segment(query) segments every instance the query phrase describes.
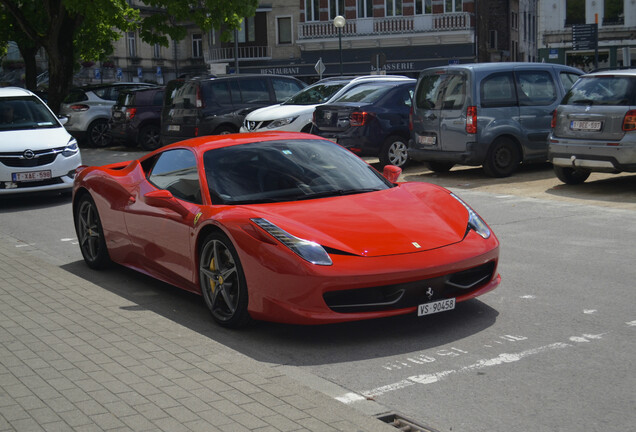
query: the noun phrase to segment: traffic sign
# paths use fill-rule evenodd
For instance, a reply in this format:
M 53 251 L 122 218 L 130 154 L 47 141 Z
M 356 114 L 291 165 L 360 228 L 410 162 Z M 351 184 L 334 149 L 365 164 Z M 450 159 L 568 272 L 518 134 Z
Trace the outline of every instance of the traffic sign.
M 572 26 L 572 49 L 576 51 L 579 50 L 593 50 L 597 48 L 598 32 L 598 26 L 595 22 L 594 24 L 576 24 Z
M 326 67 L 323 62 L 321 57 L 320 57 L 314 67 L 316 71 L 319 75 L 322 75 L 326 69 Z

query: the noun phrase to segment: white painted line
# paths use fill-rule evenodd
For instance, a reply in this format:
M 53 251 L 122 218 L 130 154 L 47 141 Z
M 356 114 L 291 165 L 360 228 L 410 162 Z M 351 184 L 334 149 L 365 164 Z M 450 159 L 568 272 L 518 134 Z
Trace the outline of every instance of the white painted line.
M 629 326 L 636 326 L 636 321 L 629 321 L 631 322 L 627 322 L 625 323 Z
M 533 299 L 537 298 L 533 295 L 522 295 L 524 296 L 520 296 L 520 298 L 525 299 Z
M 346 393 L 345 395 L 337 397 L 335 399 L 343 403 L 348 404 L 359 401 L 364 400 L 366 400 L 366 398 L 362 396 L 355 393 L 349 392 L 351 393 Z
M 60 241 L 65 242 L 73 241 L 77 239 L 73 238 L 63 238 L 61 239 L 60 240 Z
M 586 309 L 582 312 L 585 314 L 593 314 L 597 312 L 597 310 L 593 309 Z

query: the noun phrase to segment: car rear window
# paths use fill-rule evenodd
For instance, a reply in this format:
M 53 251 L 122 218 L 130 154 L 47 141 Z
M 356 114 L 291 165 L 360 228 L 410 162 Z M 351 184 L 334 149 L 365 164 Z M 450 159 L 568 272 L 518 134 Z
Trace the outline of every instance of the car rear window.
M 373 103 L 377 101 L 394 87 L 381 82 L 377 82 L 375 83 L 367 83 L 361 84 L 350 89 L 333 102 L 350 102 L 369 103 Z
M 581 77 L 571 88 L 562 101 L 562 105 L 599 105 L 628 106 L 636 104 L 636 77 L 624 76 L 603 75 L 599 76 Z
M 345 82 L 330 83 L 326 82 L 327 83 L 315 84 L 302 90 L 283 103 L 286 105 L 311 105 L 325 103 L 337 92 L 345 85 Z
M 72 89 L 69 93 L 64 100 L 64 103 L 75 103 L 79 102 L 86 101 L 88 98 L 84 91 L 81 89 Z

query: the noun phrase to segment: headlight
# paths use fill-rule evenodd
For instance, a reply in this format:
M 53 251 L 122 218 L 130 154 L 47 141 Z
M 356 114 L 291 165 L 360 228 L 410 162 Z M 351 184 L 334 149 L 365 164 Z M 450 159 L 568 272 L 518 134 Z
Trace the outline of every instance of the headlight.
M 250 220 L 267 232 L 299 256 L 312 264 L 328 266 L 332 265 L 332 261 L 327 253 L 322 246 L 314 242 L 302 239 L 294 236 L 290 234 L 263 218 L 254 218 Z
M 63 156 L 68 157 L 72 156 L 78 153 L 79 149 L 76 141 L 75 138 L 71 138 L 68 143 L 66 147 L 63 149 L 62 154 Z
M 289 124 L 296 120 L 297 117 L 287 117 L 289 118 L 285 118 L 274 120 L 266 127 L 268 128 L 276 128 L 284 126 Z
M 468 210 L 469 216 L 468 227 L 473 230 L 478 234 L 485 239 L 489 238 L 491 234 L 490 230 L 486 224 L 477 213 L 474 212 L 466 203 L 453 193 L 450 193 L 451 196 L 457 200 Z

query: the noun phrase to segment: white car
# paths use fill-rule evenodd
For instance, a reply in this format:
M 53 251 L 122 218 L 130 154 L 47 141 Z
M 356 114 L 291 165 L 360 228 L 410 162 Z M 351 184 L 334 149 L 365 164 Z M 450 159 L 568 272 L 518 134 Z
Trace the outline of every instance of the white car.
M 54 190 L 63 191 L 71 191 L 76 168 L 81 164 L 80 151 L 76 140 L 67 132 L 62 123 L 42 100 L 30 91 L 16 87 L 0 88 L 0 196 L 14 193 L 48 191 Z
M 264 107 L 253 111 L 246 116 L 242 126 L 240 132 L 286 131 L 311 132 L 312 124 L 312 118 L 315 107 L 322 104 L 328 103 L 361 83 L 373 81 L 388 80 L 405 80 L 405 76 L 383 75 L 371 75 L 353 78 L 341 77 L 327 78 L 305 88 L 281 104 Z

